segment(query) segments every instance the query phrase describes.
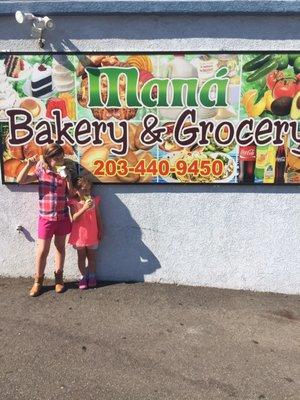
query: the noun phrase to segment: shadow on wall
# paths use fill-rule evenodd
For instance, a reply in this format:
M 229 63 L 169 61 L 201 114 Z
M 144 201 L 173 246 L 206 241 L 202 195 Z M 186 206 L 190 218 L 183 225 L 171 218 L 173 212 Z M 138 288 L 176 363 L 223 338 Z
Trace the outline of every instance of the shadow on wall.
M 149 248 L 145 244 L 142 239 L 142 231 L 140 227 L 132 217 L 128 209 L 115 194 L 108 193 L 108 196 L 102 196 L 102 205 L 101 209 L 103 221 L 104 231 L 103 240 L 100 247 L 97 258 L 100 271 L 104 273 L 106 280 L 116 280 L 133 281 L 144 281 L 145 275 L 151 274 L 161 267 L 159 261 Z
M 299 21 L 298 16 L 268 16 L 260 15 L 238 16 L 214 16 L 184 15 L 180 16 L 144 15 L 99 15 L 95 16 L 53 16 L 57 26 L 53 32 L 47 32 L 46 38 L 47 40 L 46 47 L 61 51 L 75 50 L 68 43 L 64 43 L 66 38 L 70 40 L 86 40 L 90 39 L 107 40 L 111 39 L 126 40 L 147 40 L 199 38 L 229 38 L 268 40 L 296 40 L 300 38 Z M 0 40 L 19 40 L 30 39 L 30 24 L 17 25 L 13 16 L 0 18 Z M 89 47 L 87 42 L 84 47 Z M 95 51 L 94 47 L 90 50 Z
M 133 281 L 144 282 L 145 276 L 151 274 L 161 267 L 159 261 L 149 248 L 145 244 L 142 239 L 142 231 L 140 227 L 132 217 L 128 209 L 115 193 L 111 190 L 105 191 L 105 188 L 111 188 L 111 184 L 107 186 L 103 185 L 99 186 L 94 185 L 93 192 L 101 196 L 101 202 L 100 207 L 104 233 L 102 241 L 97 254 L 97 271 L 100 278 L 105 274 L 105 280 L 118 281 Z M 27 185 L 23 186 L 13 185 L 7 185 L 8 189 L 12 192 L 28 192 L 37 197 L 37 185 Z M 35 242 L 36 232 L 29 232 L 26 228 L 22 228 L 22 233 L 29 242 Z M 124 193 L 131 193 L 130 187 L 120 190 Z

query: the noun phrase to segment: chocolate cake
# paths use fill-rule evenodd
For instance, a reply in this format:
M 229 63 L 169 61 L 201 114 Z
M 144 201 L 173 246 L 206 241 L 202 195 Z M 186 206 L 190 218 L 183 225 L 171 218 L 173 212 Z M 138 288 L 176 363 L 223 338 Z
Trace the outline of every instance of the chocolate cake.
M 53 89 L 52 80 L 52 68 L 44 64 L 39 64 L 41 65 L 35 64 L 37 65 L 34 65 L 32 74 L 31 79 L 31 88 L 32 96 L 37 97 L 42 97 L 48 94 L 52 93 Z
M 6 57 L 4 63 L 6 71 L 7 76 L 14 78 L 18 78 L 20 73 L 20 72 L 24 70 L 24 62 L 20 57 L 11 55 Z

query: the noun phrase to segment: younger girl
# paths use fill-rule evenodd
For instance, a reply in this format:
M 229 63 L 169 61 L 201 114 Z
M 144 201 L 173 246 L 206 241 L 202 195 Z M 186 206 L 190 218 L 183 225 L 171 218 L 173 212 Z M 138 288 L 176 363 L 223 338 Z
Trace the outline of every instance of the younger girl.
M 97 283 L 96 278 L 96 251 L 101 238 L 101 224 L 99 208 L 100 198 L 99 196 L 91 197 L 92 182 L 85 176 L 78 178 L 75 184 L 76 198 L 71 199 L 69 202 L 72 218 L 72 228 L 69 241 L 77 251 L 78 257 L 78 267 L 82 275 L 79 284 L 79 289 L 85 289 L 95 287 Z M 86 260 L 87 259 L 88 265 L 86 269 Z
M 30 296 L 34 297 L 40 294 L 43 282 L 47 258 L 49 251 L 52 238 L 54 235 L 55 253 L 55 290 L 58 294 L 64 291 L 63 270 L 65 255 L 65 247 L 66 235 L 70 233 L 71 227 L 67 203 L 67 195 L 69 190 L 71 190 L 71 183 L 69 177 L 58 172 L 59 167 L 63 166 L 64 162 L 64 153 L 63 148 L 59 145 L 54 143 L 47 146 L 44 152 L 42 160 L 37 163 L 34 175 L 28 175 L 31 168 L 37 160 L 37 156 L 27 159 L 26 165 L 17 177 L 18 184 L 25 184 L 34 182 L 38 179 L 39 187 L 39 209 L 38 232 L 38 242 L 35 267 L 35 277 L 33 286 L 30 292 Z

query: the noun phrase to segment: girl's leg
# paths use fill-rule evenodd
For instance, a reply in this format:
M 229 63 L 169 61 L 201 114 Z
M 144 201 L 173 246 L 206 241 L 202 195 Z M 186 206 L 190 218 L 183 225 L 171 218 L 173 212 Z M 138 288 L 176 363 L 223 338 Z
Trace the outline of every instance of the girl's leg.
M 88 266 L 88 270 L 89 274 L 94 275 L 95 277 L 96 271 L 96 251 L 95 249 L 87 248 L 86 247 L 87 251 Z
M 77 248 L 78 262 L 78 267 L 82 276 L 80 280 L 79 281 L 79 289 L 83 290 L 88 288 L 88 282 L 87 269 L 85 264 L 86 262 L 87 253 L 86 252 L 86 247 L 81 247 L 83 248 Z
M 30 297 L 35 297 L 39 295 L 41 293 L 42 285 L 43 285 L 44 273 L 46 264 L 47 256 L 48 256 L 51 242 L 51 239 L 38 239 L 38 243 L 36 256 L 35 275 L 34 283 L 29 293 Z
M 45 270 L 47 257 L 49 253 L 51 241 L 51 239 L 38 239 L 38 243 L 36 257 L 35 273 L 38 278 L 43 276 Z
M 77 248 L 78 262 L 78 267 L 80 272 L 82 276 L 85 276 L 87 271 L 86 269 L 86 265 L 85 264 L 87 255 L 86 251 L 86 247 L 82 247 L 84 248 Z
M 54 243 L 55 245 L 55 272 L 58 273 L 62 273 L 65 259 L 65 247 L 66 235 L 62 235 L 62 236 L 55 235 Z
M 88 286 L 89 288 L 93 288 L 96 287 L 97 283 L 96 278 L 96 251 L 95 249 L 87 248 L 88 268 L 89 277 L 88 282 Z

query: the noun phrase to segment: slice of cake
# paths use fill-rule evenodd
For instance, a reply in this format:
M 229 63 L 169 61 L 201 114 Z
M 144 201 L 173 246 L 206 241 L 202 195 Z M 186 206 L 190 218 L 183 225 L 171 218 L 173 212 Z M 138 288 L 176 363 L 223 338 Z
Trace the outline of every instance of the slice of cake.
M 15 107 L 18 101 L 19 101 L 19 97 L 17 93 L 13 88 L 9 82 L 6 73 L 6 69 L 4 65 L 0 65 L 0 119 L 6 119 L 5 109 L 6 110 Z
M 53 89 L 52 78 L 52 69 L 51 67 L 44 64 L 35 64 L 33 68 L 33 71 L 31 77 L 31 88 L 32 96 L 35 97 L 42 97 L 48 94 L 52 93 Z
M 20 57 L 11 55 L 6 57 L 4 63 L 6 71 L 7 76 L 14 78 L 19 78 L 19 74 L 23 71 L 25 67 L 24 62 Z
M 55 61 L 53 65 L 53 78 L 55 90 L 59 92 L 66 92 L 71 91 L 75 88 L 75 83 L 72 71 L 70 71 L 67 67 L 63 65 L 58 63 Z

